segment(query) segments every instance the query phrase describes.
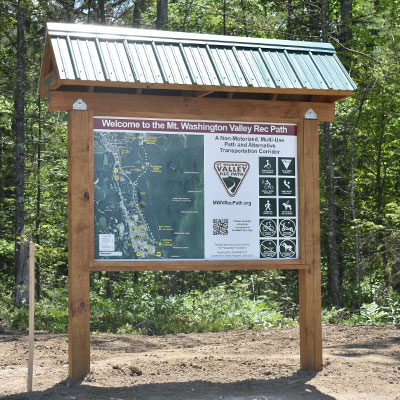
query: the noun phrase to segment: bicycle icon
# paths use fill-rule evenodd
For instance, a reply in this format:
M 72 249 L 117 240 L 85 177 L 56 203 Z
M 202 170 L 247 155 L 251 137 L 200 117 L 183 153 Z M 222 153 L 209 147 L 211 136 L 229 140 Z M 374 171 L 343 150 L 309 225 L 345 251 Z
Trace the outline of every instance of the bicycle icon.
M 262 220 L 260 224 L 260 232 L 261 236 L 268 237 L 272 236 L 276 236 L 276 222 L 272 220 Z

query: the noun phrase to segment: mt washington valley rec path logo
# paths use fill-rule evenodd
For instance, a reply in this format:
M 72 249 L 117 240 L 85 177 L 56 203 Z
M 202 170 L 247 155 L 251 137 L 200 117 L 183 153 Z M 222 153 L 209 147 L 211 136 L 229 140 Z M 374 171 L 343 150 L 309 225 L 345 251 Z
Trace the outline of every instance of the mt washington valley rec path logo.
M 247 174 L 249 170 L 250 166 L 248 162 L 221 161 L 216 161 L 214 164 L 214 168 L 221 181 L 229 196 L 234 197 L 237 193 L 240 186 Z

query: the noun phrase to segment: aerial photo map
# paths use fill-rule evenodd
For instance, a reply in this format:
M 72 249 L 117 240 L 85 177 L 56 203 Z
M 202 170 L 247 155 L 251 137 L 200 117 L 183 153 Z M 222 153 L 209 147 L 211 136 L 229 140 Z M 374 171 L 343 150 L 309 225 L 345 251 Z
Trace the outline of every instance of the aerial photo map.
M 179 259 L 204 259 L 203 164 L 203 136 L 136 131 L 129 127 L 125 130 L 106 130 L 94 129 L 94 183 L 95 259 Z

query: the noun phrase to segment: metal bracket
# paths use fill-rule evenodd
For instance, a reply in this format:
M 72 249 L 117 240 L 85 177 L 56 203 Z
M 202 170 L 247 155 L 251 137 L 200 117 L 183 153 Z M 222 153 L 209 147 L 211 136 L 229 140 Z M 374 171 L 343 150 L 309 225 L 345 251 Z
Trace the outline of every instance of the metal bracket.
M 52 72 L 44 81 L 44 85 L 47 86 L 49 86 L 52 81 L 53 81 L 53 77 Z
M 317 115 L 313 109 L 311 108 L 305 113 L 304 118 L 304 119 L 308 119 L 315 120 L 317 119 Z
M 87 110 L 87 106 L 85 102 L 81 99 L 80 98 L 73 104 L 72 109 L 75 110 Z
M 44 84 L 46 88 L 47 86 L 48 96 L 48 102 L 50 102 L 51 92 L 50 85 L 53 80 L 53 74 L 51 74 L 45 79 Z

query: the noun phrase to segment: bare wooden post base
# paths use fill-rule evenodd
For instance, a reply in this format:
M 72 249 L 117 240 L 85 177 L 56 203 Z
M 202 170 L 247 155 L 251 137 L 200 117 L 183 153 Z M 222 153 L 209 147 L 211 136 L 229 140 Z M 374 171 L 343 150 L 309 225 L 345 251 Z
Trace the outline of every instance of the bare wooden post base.
M 318 120 L 303 119 L 303 169 L 302 173 L 303 179 L 303 191 L 305 210 L 304 214 L 305 240 L 303 249 L 307 268 L 299 271 L 299 292 L 300 314 L 300 364 L 302 369 L 307 370 L 319 371 L 323 369 L 322 360 L 322 332 L 321 309 L 321 275 L 320 252 L 320 217 L 319 213 L 320 207 L 319 174 L 319 151 Z
M 69 377 L 73 379 L 81 379 L 90 372 L 90 329 L 89 296 L 90 287 L 89 264 L 90 253 L 89 249 L 90 217 L 90 203 L 89 199 L 90 187 L 89 176 L 90 160 L 89 153 L 91 149 L 88 132 L 90 131 L 92 122 L 92 113 L 88 111 L 74 111 L 69 114 L 68 162 L 69 176 L 68 186 L 69 194 L 69 255 L 68 260 L 69 266 L 68 270 L 69 284 L 69 325 L 68 329 L 69 361 Z
M 300 363 L 301 369 L 315 371 L 321 371 L 323 367 L 322 362 L 322 342 L 320 289 L 318 289 L 318 283 L 321 279 L 319 266 L 312 266 L 306 270 L 299 270 L 300 297 Z

